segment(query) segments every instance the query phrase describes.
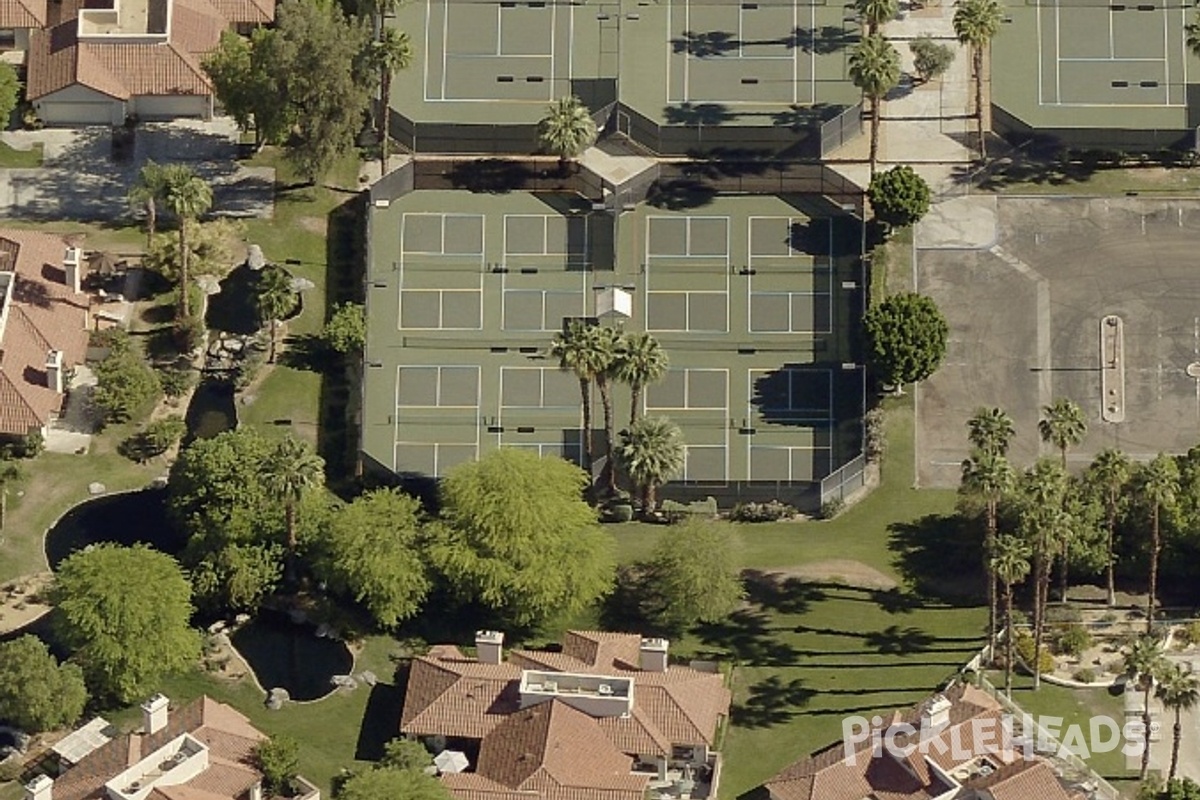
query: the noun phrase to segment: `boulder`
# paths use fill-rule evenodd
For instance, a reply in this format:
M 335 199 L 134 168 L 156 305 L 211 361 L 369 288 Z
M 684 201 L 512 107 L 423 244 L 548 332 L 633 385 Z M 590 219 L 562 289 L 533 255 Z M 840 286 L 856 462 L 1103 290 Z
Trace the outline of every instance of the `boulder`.
M 315 288 L 315 284 L 310 280 L 300 277 L 294 277 L 291 279 L 290 286 L 293 292 L 303 292 Z
M 354 689 L 357 688 L 358 684 L 357 680 L 351 675 L 335 675 L 331 676 L 330 681 L 331 685 L 340 688 Z
M 359 674 L 359 679 L 368 686 L 372 687 L 376 685 L 378 681 L 376 674 L 368 670 Z
M 255 244 L 248 245 L 246 265 L 252 270 L 259 271 L 265 267 L 266 261 L 263 253 L 261 247 Z
M 236 338 L 231 338 L 222 341 L 222 349 L 231 354 L 239 354 L 245 349 L 245 342 Z
M 251 618 L 251 615 L 244 613 L 240 613 L 235 616 L 235 626 L 241 626 L 249 622 Z
M 155 478 L 147 485 L 152 489 L 162 489 L 167 487 L 169 478 L 168 476 L 164 475 Z
M 103 483 L 97 482 L 93 482 L 88 484 L 88 493 L 93 496 L 102 494 L 106 492 L 106 487 Z
M 270 689 L 265 705 L 269 710 L 279 710 L 284 704 L 290 700 L 290 695 L 288 691 L 280 687 Z
M 195 284 L 205 295 L 213 295 L 221 292 L 219 280 L 216 276 L 210 275 L 200 275 L 195 277 Z

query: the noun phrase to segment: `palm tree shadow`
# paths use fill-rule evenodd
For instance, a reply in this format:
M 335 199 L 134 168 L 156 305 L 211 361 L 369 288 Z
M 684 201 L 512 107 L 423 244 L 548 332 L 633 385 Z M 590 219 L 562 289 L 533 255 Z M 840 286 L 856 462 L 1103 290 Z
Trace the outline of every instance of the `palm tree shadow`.
M 750 609 L 741 609 L 719 622 L 701 624 L 694 629 L 695 634 L 704 644 L 717 648 L 740 663 L 762 666 L 786 666 L 796 663 L 796 651 L 792 646 L 778 640 L 767 624 L 769 618 L 764 612 Z
M 825 600 L 827 596 L 825 592 L 816 586 L 796 577 L 789 577 L 780 573 L 763 571 L 754 569 L 744 569 L 741 574 L 746 593 L 746 600 L 764 610 L 790 614 L 803 614 L 810 610 L 813 603 Z
M 801 712 L 817 694 L 816 690 L 806 687 L 801 679 L 793 679 L 786 682 L 778 675 L 773 675 L 750 687 L 746 701 L 733 705 L 729 716 L 734 725 L 745 728 L 766 728 L 789 722 Z
M 986 584 L 982 567 L 982 534 L 970 528 L 958 514 L 930 514 L 911 522 L 896 522 L 889 525 L 889 548 L 893 554 L 893 566 L 915 593 L 927 600 L 937 600 L 953 606 L 974 605 L 983 599 Z

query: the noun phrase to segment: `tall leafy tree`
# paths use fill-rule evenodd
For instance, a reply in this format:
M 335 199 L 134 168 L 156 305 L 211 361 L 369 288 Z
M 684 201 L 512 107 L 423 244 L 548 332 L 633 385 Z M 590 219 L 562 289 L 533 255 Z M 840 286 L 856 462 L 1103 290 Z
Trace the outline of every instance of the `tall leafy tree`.
M 294 555 L 298 545 L 296 510 L 307 491 L 322 484 L 324 479 L 324 460 L 312 451 L 308 444 L 289 435 L 278 443 L 263 465 L 263 481 L 267 490 L 284 505 L 288 552 Z
M 1066 475 L 1057 461 L 1040 459 L 1022 475 L 1019 487 L 1021 507 L 1020 523 L 1023 534 L 1031 543 L 1034 557 L 1034 638 L 1035 642 L 1034 661 L 1034 689 L 1040 688 L 1040 654 L 1045 624 L 1046 592 L 1059 533 L 1069 522 L 1063 506 L 1066 489 Z
M 128 194 L 128 199 L 131 204 L 144 210 L 146 215 L 147 237 L 147 250 L 152 246 L 157 227 L 157 214 L 158 204 L 164 200 L 167 184 L 167 170 L 152 160 L 148 160 L 139 170 L 138 175 Z
M 620 443 L 615 453 L 618 464 L 638 489 L 643 509 L 650 511 L 656 506 L 656 488 L 676 475 L 684 468 L 685 448 L 680 428 L 666 418 L 641 417 L 620 433 Z
M 1195 708 L 1200 701 L 1200 682 L 1190 669 L 1178 663 L 1168 663 L 1158 677 L 1159 683 L 1156 689 L 1156 694 L 1165 708 L 1170 709 L 1174 714 L 1172 752 L 1167 782 L 1174 781 L 1177 772 L 1182 734 L 1181 713 Z
M 967 422 L 968 439 L 973 449 L 988 454 L 1006 456 L 1012 440 L 1015 435 L 1015 426 L 1009 414 L 999 407 L 980 407 Z
M 910 41 L 909 46 L 913 56 L 913 67 L 919 81 L 925 83 L 940 76 L 947 71 L 955 59 L 955 52 L 947 45 L 934 41 L 932 37 L 926 34 Z
M 1106 448 L 1096 455 L 1085 476 L 1087 484 L 1102 495 L 1106 513 L 1106 572 L 1107 602 L 1110 607 L 1116 604 L 1114 570 L 1114 539 L 1124 491 L 1131 475 L 1130 461 L 1121 451 L 1111 448 Z
M 353 774 L 340 786 L 335 800 L 395 800 L 400 797 L 406 800 L 452 800 L 453 796 L 441 781 L 419 770 L 411 769 L 377 768 Z
M 319 568 L 330 585 L 347 592 L 366 608 L 382 627 L 391 628 L 416 614 L 432 585 L 424 556 L 424 535 L 419 501 L 395 489 L 380 489 L 365 493 L 341 509 L 332 517 L 327 534 L 318 545 L 323 554 L 318 560 Z
M 865 22 L 869 36 L 879 34 L 879 27 L 897 16 L 899 9 L 898 0 L 855 0 L 855 8 L 860 18 Z
M 269 363 L 276 363 L 277 334 L 280 321 L 296 307 L 296 294 L 291 285 L 291 278 L 285 270 L 274 266 L 268 266 L 260 272 L 256 287 L 255 304 L 260 321 L 270 327 Z
M 1068 398 L 1061 398 L 1042 408 L 1042 418 L 1038 424 L 1039 433 L 1043 441 L 1059 450 L 1064 471 L 1068 468 L 1067 461 L 1068 450 L 1082 442 L 1087 432 L 1087 421 L 1084 412 L 1078 405 Z
M 595 142 L 597 137 L 596 126 L 586 106 L 577 96 L 570 95 L 559 98 L 551 104 L 538 126 L 538 137 L 541 148 L 550 153 L 559 156 L 561 169 L 565 171 L 570 161 L 577 158 Z
M 16 67 L 9 63 L 3 61 L 0 65 L 0 120 L 8 120 L 16 109 L 21 98 L 22 83 L 19 78 Z
M 203 60 L 202 66 L 213 84 L 215 93 L 224 109 L 235 121 L 242 131 L 254 131 L 256 148 L 282 142 L 291 126 L 293 113 L 280 83 L 286 77 L 277 66 L 285 60 L 286 43 L 274 28 L 257 28 L 248 39 L 230 30 L 222 34 L 218 47 Z
M 958 0 L 953 18 L 953 26 L 959 42 L 971 48 L 975 94 L 975 109 L 980 155 L 981 159 L 986 160 L 986 142 L 984 134 L 983 105 L 983 87 L 984 53 L 999 30 L 1003 19 L 1001 6 L 998 0 Z
M 878 376 L 883 382 L 894 385 L 901 392 L 904 384 L 923 380 L 931 375 L 940 365 L 945 355 L 949 331 L 948 324 L 933 300 L 926 296 L 914 293 L 899 293 L 873 305 L 864 316 L 863 326 L 867 341 L 868 357 Z
M 892 44 L 878 34 L 868 34 L 850 51 L 849 72 L 852 81 L 870 103 L 871 126 L 869 160 L 871 178 L 875 176 L 877 162 L 881 103 L 888 93 L 900 83 L 900 57 Z
M 1157 640 L 1152 634 L 1146 633 L 1132 642 L 1124 656 L 1124 675 L 1143 692 L 1143 746 L 1140 777 L 1144 781 L 1149 770 L 1151 722 L 1150 696 L 1155 682 L 1164 671 L 1165 661 L 1159 649 Z
M 0 718 L 26 732 L 33 733 L 64 727 L 76 721 L 83 712 L 88 696 L 83 674 L 78 665 L 69 663 L 60 664 L 41 640 L 29 634 L 0 643 Z
M 191 252 L 188 242 L 189 223 L 195 221 L 211 208 L 213 201 L 212 187 L 185 164 L 171 164 L 164 167 L 164 181 L 163 200 L 165 205 L 175 216 L 178 222 L 179 256 L 179 320 L 184 321 L 190 319 L 190 283 L 189 264 Z
M 1167 454 L 1161 453 L 1150 462 L 1142 467 L 1137 474 L 1138 497 L 1150 516 L 1150 562 L 1146 625 L 1148 633 L 1152 630 L 1156 605 L 1159 562 L 1162 547 L 1161 520 L 1164 511 L 1169 513 L 1176 503 L 1179 490 L 1179 473 L 1177 463 Z
M 1016 632 L 1013 622 L 1013 586 L 1026 578 L 1029 574 L 1032 551 L 1028 543 L 1019 537 L 1006 535 L 998 537 L 990 556 L 990 567 L 993 574 L 997 575 L 1002 583 L 1005 609 L 1005 695 L 1011 698 L 1013 658 L 1013 649 Z
M 621 337 L 614 371 L 614 375 L 617 380 L 629 386 L 631 403 L 630 414 L 630 426 L 636 423 L 641 410 L 642 393 L 646 387 L 661 380 L 667 372 L 669 361 L 666 351 L 652 334 L 645 332 L 627 332 Z
M 390 141 L 390 97 L 392 80 L 396 72 L 407 68 L 412 64 L 413 50 L 408 34 L 395 28 L 383 26 L 380 30 L 378 37 L 370 45 L 370 62 L 379 75 L 378 133 L 380 141 L 380 160 L 382 172 L 386 173 Z
M 550 357 L 558 360 L 560 369 L 573 373 L 579 382 L 581 400 L 584 468 L 591 474 L 594 459 L 592 429 L 591 385 L 600 374 L 611 371 L 616 352 L 605 350 L 595 328 L 580 320 L 571 320 L 564 331 L 554 336 L 549 351 Z
M 898 165 L 873 175 L 868 188 L 868 196 L 875 219 L 884 225 L 888 235 L 895 228 L 911 226 L 925 216 L 930 206 L 931 190 L 927 182 L 909 165 Z
M 1192 21 L 1185 25 L 1185 44 L 1192 55 L 1200 57 L 1200 13 L 1199 11 Z
M 595 511 L 582 499 L 589 478 L 577 467 L 557 457 L 540 458 L 529 451 L 505 448 L 492 451 L 477 462 L 461 464 L 450 470 L 440 485 L 441 523 L 432 527 L 429 559 L 450 587 L 463 597 L 483 603 L 516 625 L 537 625 L 553 615 L 581 609 L 611 590 L 615 574 L 615 556 L 613 538 L 599 528 Z
M 662 629 L 676 634 L 699 622 L 715 622 L 727 618 L 744 596 L 743 586 L 732 547 L 733 532 L 729 524 L 695 520 L 678 525 L 669 526 L 658 540 L 644 568 L 643 584 L 645 588 L 644 611 L 649 619 Z
M 189 626 L 193 611 L 190 586 L 175 559 L 144 546 L 125 547 L 103 544 L 72 554 L 59 565 L 52 589 L 58 634 L 82 668 L 92 691 L 100 697 L 127 702 L 147 695 L 165 675 L 191 666 L 199 656 L 199 634 Z
M 989 619 L 989 643 L 994 645 L 996 633 L 997 604 L 996 587 L 996 573 L 992 566 L 992 557 L 995 547 L 998 523 L 998 510 L 1001 499 L 1014 485 L 1015 473 L 1005 457 L 993 453 L 978 451 L 962 464 L 962 486 L 964 490 L 983 496 L 985 503 L 986 529 L 984 543 L 984 564 L 988 579 Z

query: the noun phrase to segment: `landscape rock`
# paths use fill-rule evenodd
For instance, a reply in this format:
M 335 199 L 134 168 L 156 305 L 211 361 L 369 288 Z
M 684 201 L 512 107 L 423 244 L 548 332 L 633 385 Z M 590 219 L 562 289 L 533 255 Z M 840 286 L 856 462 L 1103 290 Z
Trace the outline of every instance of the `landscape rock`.
M 249 622 L 251 618 L 251 615 L 244 613 L 240 613 L 235 616 L 235 625 L 240 626 L 245 624 Z
M 292 277 L 290 284 L 292 291 L 299 292 L 307 291 L 315 288 L 315 284 L 310 280 L 300 277 Z
M 357 688 L 358 684 L 357 680 L 351 675 L 335 675 L 330 677 L 330 683 L 335 686 L 340 688 L 353 689 Z
M 263 253 L 261 247 L 255 244 L 248 245 L 247 260 L 247 265 L 251 270 L 258 271 L 262 269 L 267 264 Z
M 106 492 L 106 487 L 103 483 L 97 482 L 93 482 L 88 484 L 88 493 L 93 496 L 102 494 Z
M 227 625 L 225 621 L 218 621 L 211 624 L 207 629 L 210 634 L 218 634 L 222 632 L 226 629 Z
M 165 475 L 154 478 L 148 485 L 150 489 L 164 489 L 168 484 L 168 476 Z
M 270 690 L 265 704 L 268 709 L 273 710 L 279 710 L 284 704 L 290 700 L 290 695 L 288 691 L 280 687 L 277 687 Z
M 374 687 L 378 681 L 376 674 L 368 670 L 359 674 L 359 677 L 366 686 Z
M 195 284 L 205 295 L 213 295 L 220 292 L 220 284 L 218 278 L 212 275 L 200 275 L 195 277 Z

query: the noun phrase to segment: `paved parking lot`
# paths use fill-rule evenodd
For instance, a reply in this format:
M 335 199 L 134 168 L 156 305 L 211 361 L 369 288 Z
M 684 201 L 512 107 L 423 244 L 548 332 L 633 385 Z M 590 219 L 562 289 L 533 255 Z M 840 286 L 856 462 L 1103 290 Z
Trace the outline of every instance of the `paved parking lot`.
M 1102 447 L 1118 447 L 1135 457 L 1148 458 L 1160 451 L 1182 452 L 1200 442 L 1200 379 L 1189 375 L 1189 365 L 1200 376 L 1200 283 L 1195 279 L 1194 252 L 1200 236 L 1200 201 L 1162 199 L 968 196 L 937 205 L 917 231 L 917 289 L 934 297 L 946 315 L 952 331 L 945 365 L 919 391 L 918 468 L 921 485 L 957 486 L 961 460 L 967 456 L 965 422 L 978 406 L 1001 406 L 1011 414 L 1018 428 L 1011 455 L 1018 467 L 1028 465 L 1039 453 L 1049 453 L 1036 434 L 1040 407 L 1065 396 L 1084 408 L 1090 429 L 1086 441 L 1071 454 L 1072 467 L 1082 467 Z M 1124 350 L 1117 362 L 1104 347 L 1109 314 L 1121 318 Z M 1107 405 L 1112 406 L 1113 386 L 1123 392 L 1123 421 L 1106 421 L 1102 412 L 1102 378 Z
M 36 142 L 43 143 L 44 165 L 33 169 L 0 169 L 0 216 L 27 219 L 112 220 L 130 215 L 125 197 L 141 166 L 148 160 L 189 162 L 214 188 L 214 213 L 242 217 L 270 217 L 273 212 L 274 169 L 241 167 L 237 162 L 237 130 L 230 120 L 220 119 L 210 122 L 188 121 L 139 125 L 132 156 L 124 164 L 112 161 L 112 130 L 106 127 L 7 132 L 0 137 L 13 148 L 26 149 Z

